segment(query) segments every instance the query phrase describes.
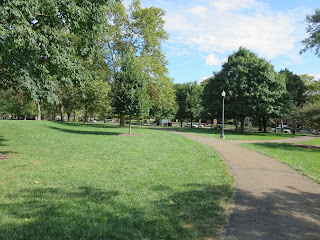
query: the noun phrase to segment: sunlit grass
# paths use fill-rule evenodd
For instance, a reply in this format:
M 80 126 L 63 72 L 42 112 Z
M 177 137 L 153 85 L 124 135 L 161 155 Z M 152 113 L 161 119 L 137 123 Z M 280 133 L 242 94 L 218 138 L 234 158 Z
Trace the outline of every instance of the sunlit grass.
M 128 129 L 121 129 L 116 126 L 103 124 L 67 124 L 51 122 L 23 121 L 0 121 L 0 153 L 9 156 L 8 160 L 0 161 L 0 239 L 194 239 L 215 238 L 220 230 L 226 223 L 224 207 L 231 205 L 233 190 L 233 179 L 224 163 L 211 148 L 181 136 L 168 132 L 136 127 L 132 132 L 138 136 L 119 136 L 119 134 L 127 133 Z

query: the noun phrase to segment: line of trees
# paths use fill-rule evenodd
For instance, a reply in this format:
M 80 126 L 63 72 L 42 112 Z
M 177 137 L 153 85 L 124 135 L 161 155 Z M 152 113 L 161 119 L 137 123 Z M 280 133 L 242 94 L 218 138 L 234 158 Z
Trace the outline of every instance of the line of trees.
M 222 70 L 199 84 L 195 82 L 175 85 L 168 75 L 166 55 L 162 52 L 162 43 L 169 38 L 164 28 L 164 11 L 156 7 L 142 8 L 139 0 L 134 0 L 127 9 L 121 1 L 113 0 L 85 1 L 69 0 L 67 5 L 64 1 L 49 0 L 45 1 L 38 0 L 32 1 L 16 0 L 0 2 L 0 76 L 0 113 L 7 113 L 25 119 L 29 116 L 37 115 L 37 119 L 49 118 L 55 120 L 58 111 L 62 122 L 67 117 L 68 121 L 82 114 L 83 121 L 88 121 L 89 116 L 97 116 L 103 120 L 110 114 L 118 114 L 122 127 L 126 115 L 129 119 L 129 126 L 133 117 L 147 116 L 156 119 L 179 119 L 182 125 L 185 120 L 189 121 L 218 118 L 221 116 L 221 91 L 226 90 L 226 117 L 240 123 L 240 130 L 243 131 L 245 117 L 255 118 L 260 124 L 260 129 L 265 131 L 269 119 L 289 118 L 296 124 L 308 124 L 315 127 L 319 126 L 319 82 L 307 75 L 298 76 L 286 69 L 276 73 L 271 63 L 245 48 L 241 47 L 228 58 L 227 62 L 222 65 Z M 320 11 L 316 10 L 314 15 L 307 16 L 309 37 L 304 40 L 305 48 L 301 52 L 314 49 L 319 57 Z
M 84 121 L 88 121 L 88 117 L 93 115 L 103 118 L 112 113 L 120 115 L 122 126 L 125 115 L 135 116 L 143 114 L 156 118 L 168 118 L 173 116 L 176 110 L 173 80 L 168 77 L 167 62 L 166 58 L 162 51 L 162 42 L 168 39 L 168 35 L 164 29 L 164 10 L 154 7 L 142 8 L 139 0 L 133 0 L 127 10 L 122 1 L 112 0 L 95 0 L 85 1 L 71 0 L 67 3 L 63 1 L 50 0 L 46 1 L 37 0 L 33 1 L 15 0 L 16 1 L 0 1 L 0 8 L 1 21 L 0 28 L 0 72 L 1 78 L 0 87 L 1 101 L 0 112 L 7 113 L 26 119 L 28 115 L 33 115 L 37 112 L 37 119 L 49 118 L 55 119 L 58 111 L 61 116 L 61 121 L 65 120 L 65 115 L 70 119 L 81 113 Z M 145 102 L 144 111 L 133 110 L 133 104 Z

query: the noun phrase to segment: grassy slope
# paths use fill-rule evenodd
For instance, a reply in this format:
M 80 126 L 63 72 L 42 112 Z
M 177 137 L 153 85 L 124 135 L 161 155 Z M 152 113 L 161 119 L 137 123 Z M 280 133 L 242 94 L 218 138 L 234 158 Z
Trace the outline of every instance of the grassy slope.
M 313 179 L 316 182 L 320 183 L 320 151 L 314 150 L 306 149 L 289 144 L 283 143 L 267 143 L 265 144 L 240 144 L 243 146 L 253 150 L 277 159 L 282 162 L 287 164 L 293 168 L 299 171 Z
M 141 128 L 134 128 L 132 133 L 140 135 L 132 137 L 117 136 L 118 133 L 127 133 L 127 129 L 121 129 L 104 124 L 74 125 L 50 122 L 20 121 L 0 121 L 0 153 L 8 154 L 10 159 L 0 162 L 0 239 L 178 239 L 200 239 L 215 236 L 220 226 L 225 224 L 224 206 L 231 203 L 233 179 L 223 161 L 208 147 L 183 137 L 164 131 L 157 131 Z
M 251 132 L 247 132 L 241 133 L 237 131 L 233 130 L 225 130 L 225 136 L 226 140 L 272 140 L 288 138 L 292 138 L 298 136 L 302 136 L 300 135 L 296 135 L 285 133 L 271 133 Z M 182 127 L 184 128 L 178 127 L 174 127 L 172 128 L 168 128 L 170 129 L 178 131 L 194 133 L 202 135 L 206 137 L 219 138 L 221 134 L 221 130 L 206 128 L 190 128 Z

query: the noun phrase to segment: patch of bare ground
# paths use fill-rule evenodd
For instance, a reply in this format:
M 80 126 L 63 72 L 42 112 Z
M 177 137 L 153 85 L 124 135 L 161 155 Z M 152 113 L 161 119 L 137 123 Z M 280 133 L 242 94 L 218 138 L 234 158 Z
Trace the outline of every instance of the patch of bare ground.
M 0 161 L 6 160 L 10 158 L 6 155 L 0 153 Z
M 130 137 L 139 136 L 141 135 L 135 134 L 120 134 L 117 136 L 126 137 Z

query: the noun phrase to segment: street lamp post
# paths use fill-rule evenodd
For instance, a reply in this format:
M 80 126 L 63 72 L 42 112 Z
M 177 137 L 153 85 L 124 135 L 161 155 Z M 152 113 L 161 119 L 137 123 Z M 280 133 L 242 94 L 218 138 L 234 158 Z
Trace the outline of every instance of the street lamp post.
M 220 138 L 225 138 L 224 133 L 224 101 L 226 94 L 224 90 L 223 90 L 221 94 L 223 99 L 222 100 L 222 132 Z

